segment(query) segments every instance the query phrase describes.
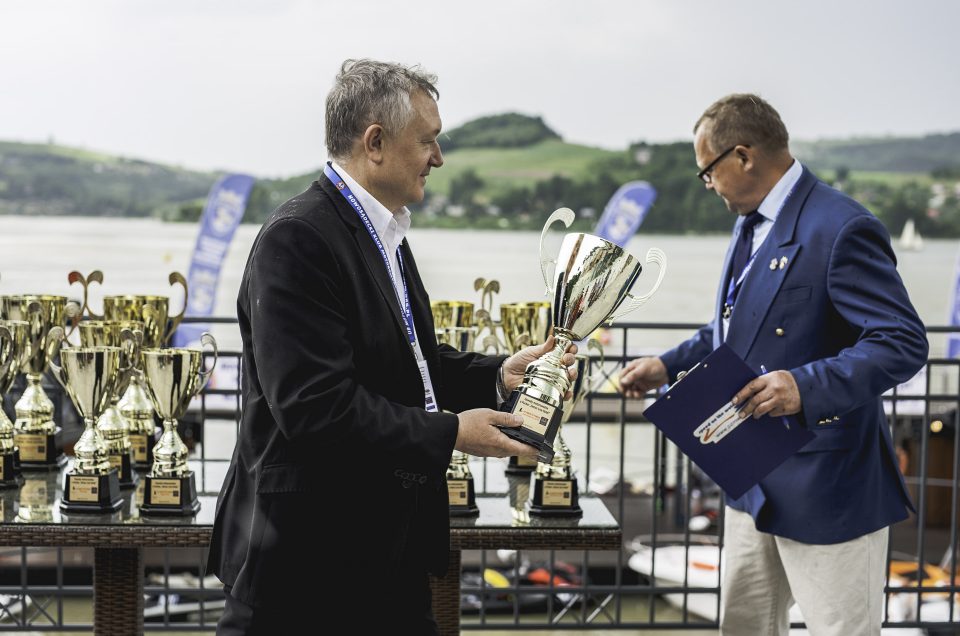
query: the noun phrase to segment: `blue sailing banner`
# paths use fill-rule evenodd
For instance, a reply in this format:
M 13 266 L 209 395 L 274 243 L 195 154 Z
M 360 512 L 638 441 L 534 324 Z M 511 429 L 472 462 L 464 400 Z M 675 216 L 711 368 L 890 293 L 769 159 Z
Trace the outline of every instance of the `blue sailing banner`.
M 199 230 L 192 256 L 187 278 L 189 298 L 185 312 L 186 316 L 212 316 L 216 303 L 216 294 L 221 268 L 236 229 L 244 215 L 249 195 L 256 180 L 251 176 L 240 174 L 232 174 L 222 177 L 211 189 L 201 216 Z M 175 340 L 178 347 L 197 342 L 206 326 L 198 324 L 183 324 L 176 332 Z
M 954 281 L 951 294 L 949 324 L 951 326 L 960 327 L 960 253 L 958 256 L 955 267 Z M 955 333 L 948 336 L 946 357 L 953 358 L 960 356 L 960 333 Z
M 593 233 L 622 247 L 626 244 L 640 226 L 657 196 L 656 190 L 647 182 L 639 181 L 633 181 L 623 185 L 616 191 L 607 204 L 601 217 Z

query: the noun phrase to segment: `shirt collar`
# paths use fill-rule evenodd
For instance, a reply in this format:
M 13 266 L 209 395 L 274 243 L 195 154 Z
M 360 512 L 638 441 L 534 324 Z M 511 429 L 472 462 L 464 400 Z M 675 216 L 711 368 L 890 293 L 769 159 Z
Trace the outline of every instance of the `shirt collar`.
M 358 201 L 363 208 L 381 241 L 391 255 L 396 252 L 411 224 L 410 212 L 406 206 L 402 207 L 396 214 L 392 213 L 357 182 L 348 173 L 341 165 L 332 161 L 331 165 L 335 171 L 343 180 L 356 197 Z
M 802 165 L 795 159 L 790 167 L 765 197 L 761 203 L 757 211 L 768 220 L 775 221 L 787 198 L 802 175 Z

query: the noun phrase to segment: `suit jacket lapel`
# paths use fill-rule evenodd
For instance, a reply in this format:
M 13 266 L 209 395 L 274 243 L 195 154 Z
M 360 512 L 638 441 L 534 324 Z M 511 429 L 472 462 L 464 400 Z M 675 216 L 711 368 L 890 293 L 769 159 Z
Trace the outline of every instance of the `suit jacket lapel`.
M 796 226 L 804 204 L 816 182 L 816 178 L 805 167 L 802 175 L 781 210 L 765 241 L 758 251 L 738 297 L 736 306 L 730 320 L 726 343 L 742 356 L 747 356 L 758 335 L 758 326 L 764 321 L 789 269 L 794 263 L 801 246 L 794 243 Z
M 406 329 L 395 288 L 384 263 L 382 255 L 360 219 L 356 211 L 349 205 L 341 194 L 331 182 L 325 176 L 321 176 L 319 181 L 323 190 L 332 200 L 338 213 L 345 224 L 352 229 L 354 239 L 370 274 L 376 283 L 383 300 L 389 307 L 397 327 L 406 340 Z

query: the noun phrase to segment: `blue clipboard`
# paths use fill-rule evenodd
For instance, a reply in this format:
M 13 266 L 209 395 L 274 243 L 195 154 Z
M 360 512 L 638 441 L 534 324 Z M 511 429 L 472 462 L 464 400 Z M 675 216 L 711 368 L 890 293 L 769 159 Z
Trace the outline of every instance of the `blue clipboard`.
M 741 419 L 729 401 L 743 387 L 758 376 L 729 346 L 723 344 L 671 386 L 663 395 L 644 411 L 644 415 L 658 428 L 732 498 L 738 498 L 815 437 L 814 433 L 799 423 L 796 418 L 764 416 L 758 419 L 751 417 Z

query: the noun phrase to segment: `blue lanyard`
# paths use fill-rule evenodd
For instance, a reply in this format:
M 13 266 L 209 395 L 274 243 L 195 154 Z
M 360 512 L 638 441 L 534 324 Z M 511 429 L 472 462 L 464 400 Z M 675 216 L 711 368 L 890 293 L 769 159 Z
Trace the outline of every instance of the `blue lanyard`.
M 347 185 L 333 169 L 328 162 L 324 167 L 324 174 L 353 208 L 360 218 L 377 247 L 382 257 L 388 273 L 392 282 L 394 281 L 391 265 L 383 244 L 365 211 L 360 203 Z M 403 289 L 403 298 L 401 298 L 394 283 L 394 290 L 401 308 L 409 342 L 411 346 L 415 346 L 415 335 L 411 310 L 400 249 L 398 246 L 397 255 Z

